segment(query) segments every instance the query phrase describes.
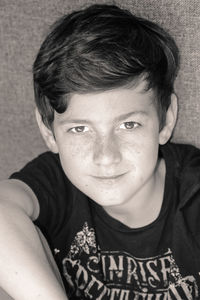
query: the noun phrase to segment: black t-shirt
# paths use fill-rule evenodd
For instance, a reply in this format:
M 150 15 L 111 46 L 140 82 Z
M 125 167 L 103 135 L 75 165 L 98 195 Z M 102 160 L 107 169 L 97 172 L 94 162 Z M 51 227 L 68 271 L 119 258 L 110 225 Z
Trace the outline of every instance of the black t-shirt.
M 44 153 L 24 167 L 20 172 L 13 174 L 11 178 L 19 179 L 29 185 L 39 200 L 40 206 L 40 214 L 36 222 L 47 238 L 63 278 L 67 293 L 70 299 L 107 299 L 112 300 L 149 299 L 200 299 L 200 284 L 199 280 L 200 264 L 200 249 L 199 245 L 200 229 L 199 213 L 200 209 L 200 151 L 192 146 L 169 144 L 161 147 L 160 152 L 166 163 L 166 170 L 165 189 L 162 207 L 159 215 L 155 221 L 145 227 L 134 229 L 130 228 L 107 214 L 104 209 L 86 196 L 72 185 L 63 172 L 58 155 L 48 152 Z

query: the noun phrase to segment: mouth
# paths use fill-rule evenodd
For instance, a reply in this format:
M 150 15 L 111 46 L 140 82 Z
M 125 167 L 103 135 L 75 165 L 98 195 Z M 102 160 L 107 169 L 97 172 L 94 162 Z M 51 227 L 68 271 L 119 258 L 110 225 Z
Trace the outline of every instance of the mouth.
M 108 176 L 93 176 L 93 178 L 99 181 L 107 183 L 113 183 L 122 178 L 125 174 L 124 172 L 123 174 Z

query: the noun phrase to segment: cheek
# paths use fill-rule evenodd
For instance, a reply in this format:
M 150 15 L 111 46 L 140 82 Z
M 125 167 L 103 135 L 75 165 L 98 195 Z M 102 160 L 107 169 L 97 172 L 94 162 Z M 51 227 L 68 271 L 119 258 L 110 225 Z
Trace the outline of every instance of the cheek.
M 124 159 L 129 162 L 135 164 L 140 161 L 142 156 L 144 156 L 145 152 L 146 145 L 145 145 L 147 141 L 146 140 L 143 136 L 139 135 L 141 136 L 130 135 L 130 136 L 127 137 L 127 136 L 120 138 L 120 143 L 119 141 L 120 149 L 120 150 Z
M 121 149 L 123 149 L 123 156 L 126 160 L 128 162 L 134 167 L 138 169 L 144 170 L 144 169 L 149 167 L 150 168 L 154 167 L 155 164 L 157 160 L 158 150 L 158 136 L 157 134 L 153 135 L 151 133 L 149 134 L 141 135 L 136 138 L 131 139 L 128 141 L 121 141 Z
M 69 142 L 64 145 L 62 145 L 59 149 L 59 153 L 62 167 L 65 173 L 68 178 L 76 187 L 84 192 L 85 190 L 88 186 L 87 180 L 87 176 L 85 176 L 89 171 L 91 167 L 91 145 L 87 144 L 81 144 L 81 146 L 77 143 L 69 143 Z
M 143 138 L 142 140 L 141 136 L 136 136 L 133 134 L 129 134 L 125 135 L 120 135 L 118 138 L 118 146 L 121 152 L 127 157 L 131 157 L 131 156 L 139 153 L 141 149 L 141 145 Z
M 70 169 L 78 168 L 82 168 L 80 167 L 86 164 L 87 164 L 90 156 L 91 155 L 92 147 L 91 143 L 87 142 L 83 140 L 82 141 L 74 139 L 68 139 L 68 140 L 59 144 L 58 145 L 59 152 L 61 160 L 65 166 L 65 168 L 72 168 Z

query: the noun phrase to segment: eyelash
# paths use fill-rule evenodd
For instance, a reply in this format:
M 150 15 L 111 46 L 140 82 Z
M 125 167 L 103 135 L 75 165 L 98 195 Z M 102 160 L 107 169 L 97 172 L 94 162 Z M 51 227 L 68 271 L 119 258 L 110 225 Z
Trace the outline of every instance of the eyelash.
M 137 122 L 131 121 L 127 121 L 129 122 L 123 122 L 119 127 L 120 129 L 127 130 L 129 131 L 134 130 L 140 126 L 141 126 L 141 124 Z M 77 126 L 72 128 L 71 128 L 67 131 L 70 132 L 71 132 L 75 134 L 79 134 L 84 133 L 89 131 L 89 128 L 86 126 Z M 127 125 L 131 127 L 132 128 L 128 128 L 126 127 Z M 126 128 L 121 128 L 124 126 Z
M 89 131 L 88 127 L 84 126 L 78 126 L 71 128 L 67 131 L 70 132 L 77 134 L 82 133 Z M 87 130 L 85 131 L 81 130 L 83 131 L 77 131 L 80 129 L 84 129 L 87 128 Z
M 120 129 L 131 130 L 133 130 L 141 126 L 141 124 L 137 122 L 131 121 L 127 122 L 125 122 L 120 125 Z M 129 125 L 134 125 L 130 127 L 132 128 L 126 128 L 126 125 L 131 126 Z M 122 128 L 123 125 L 125 128 Z

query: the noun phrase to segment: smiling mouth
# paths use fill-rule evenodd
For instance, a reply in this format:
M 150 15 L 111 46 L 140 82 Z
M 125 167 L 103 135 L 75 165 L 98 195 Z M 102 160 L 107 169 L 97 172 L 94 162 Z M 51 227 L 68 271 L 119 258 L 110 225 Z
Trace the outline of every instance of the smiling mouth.
M 122 174 L 110 176 L 93 176 L 95 179 L 105 181 L 112 181 L 116 180 L 120 178 L 124 175 L 126 174 L 124 173 Z

